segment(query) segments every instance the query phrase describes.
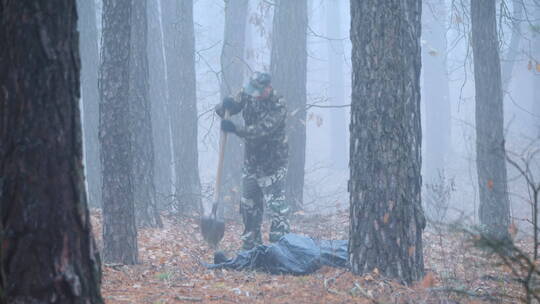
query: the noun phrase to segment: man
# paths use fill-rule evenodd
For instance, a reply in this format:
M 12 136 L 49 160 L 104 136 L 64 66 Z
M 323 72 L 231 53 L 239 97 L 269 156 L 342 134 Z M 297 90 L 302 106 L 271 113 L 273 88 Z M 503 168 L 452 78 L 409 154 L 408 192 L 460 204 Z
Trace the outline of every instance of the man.
M 288 219 L 289 208 L 285 201 L 284 192 L 284 180 L 287 168 L 288 148 L 285 126 L 287 111 L 283 99 L 277 96 L 271 85 L 270 74 L 257 72 L 235 98 L 225 98 L 222 103 L 216 107 L 216 112 L 223 118 L 226 110 L 231 116 L 241 112 L 244 119 L 244 126 L 240 126 L 227 119 L 222 120 L 221 127 L 223 131 L 235 134 L 245 141 L 245 154 L 243 174 L 243 192 L 240 206 L 240 210 L 245 228 L 242 236 L 243 248 L 247 250 L 262 243 L 261 234 L 261 227 L 265 201 L 270 212 L 271 224 L 269 240 L 274 243 L 290 230 Z

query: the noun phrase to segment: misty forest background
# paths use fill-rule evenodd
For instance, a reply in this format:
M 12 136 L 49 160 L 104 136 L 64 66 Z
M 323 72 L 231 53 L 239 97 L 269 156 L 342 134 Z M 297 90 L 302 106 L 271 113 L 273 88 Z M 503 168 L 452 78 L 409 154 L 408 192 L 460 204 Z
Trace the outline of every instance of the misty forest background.
M 5 41 L 0 52 L 0 207 L 2 240 L 0 300 L 24 302 L 33 299 L 66 303 L 101 302 L 100 281 L 106 302 L 284 302 L 297 298 L 313 302 L 440 302 L 441 298 L 457 301 L 540 301 L 538 258 L 538 209 L 540 185 L 540 6 L 539 0 L 374 0 L 356 1 L 334 0 L 103 0 L 53 1 L 42 5 L 2 0 L 0 4 L 0 41 Z M 349 240 L 350 271 L 327 269 L 303 279 L 257 273 L 211 272 L 200 263 L 211 260 L 213 251 L 199 237 L 198 217 L 208 211 L 213 199 L 220 131 L 214 108 L 224 98 L 237 93 L 255 70 L 271 73 L 273 87 L 286 98 L 288 110 L 289 164 L 286 180 L 286 199 L 291 205 L 292 231 L 317 237 Z M 243 153 L 242 141 L 231 135 L 225 154 L 225 172 L 220 198 L 227 228 L 222 250 L 237 252 L 242 227 L 239 215 Z
M 183 28 L 179 25 L 180 13 L 172 1 L 149 1 L 147 5 L 149 94 L 151 113 L 153 150 L 155 159 L 154 179 L 158 206 L 165 206 L 176 200 L 182 209 L 186 203 L 196 205 L 200 200 L 174 197 L 182 186 L 178 172 L 198 171 L 181 156 L 175 140 L 198 147 L 198 164 L 202 196 L 211 199 L 219 139 L 219 130 L 213 108 L 225 96 L 234 95 L 254 71 L 271 71 L 270 62 L 273 39 L 284 39 L 283 44 L 291 46 L 293 41 L 273 36 L 273 4 L 267 1 L 233 1 L 226 15 L 224 1 L 198 0 L 193 4 L 195 85 L 185 78 L 186 66 L 179 61 Z M 468 3 L 460 1 L 424 1 L 422 17 L 422 156 L 423 190 L 427 184 L 452 183 L 457 191 L 452 192 L 450 213 L 455 216 L 468 215 L 476 222 L 479 201 L 475 151 L 475 106 L 474 76 Z M 290 111 L 301 111 L 293 104 L 305 102 L 305 154 L 305 182 L 298 204 L 306 211 L 331 212 L 337 208 L 348 208 L 347 181 L 348 177 L 351 74 L 350 7 L 348 1 L 313 1 L 307 1 L 306 48 L 306 83 L 298 85 L 295 74 L 288 74 L 287 83 L 294 95 L 288 98 L 292 104 Z M 539 132 L 538 80 L 536 22 L 538 17 L 535 1 L 496 1 L 504 98 L 504 128 L 507 150 L 518 153 L 535 141 Z M 97 79 L 99 56 L 102 41 L 102 5 L 99 0 L 94 5 L 81 1 L 79 21 L 83 67 L 82 76 L 82 99 L 84 123 L 85 160 L 90 207 L 101 207 L 101 192 L 98 131 L 99 113 Z M 510 177 L 509 185 L 515 218 L 526 218 L 528 213 L 519 197 L 523 194 L 522 181 Z M 180 106 L 185 94 L 196 101 L 196 118 L 191 118 Z M 226 152 L 226 157 L 236 157 L 235 161 L 229 161 L 228 173 L 239 168 L 241 149 Z M 198 136 L 181 141 L 183 134 L 180 130 L 186 130 Z M 303 25 L 286 26 L 291 31 Z M 184 86 L 196 91 L 187 94 Z M 183 171 L 180 165 L 192 169 Z

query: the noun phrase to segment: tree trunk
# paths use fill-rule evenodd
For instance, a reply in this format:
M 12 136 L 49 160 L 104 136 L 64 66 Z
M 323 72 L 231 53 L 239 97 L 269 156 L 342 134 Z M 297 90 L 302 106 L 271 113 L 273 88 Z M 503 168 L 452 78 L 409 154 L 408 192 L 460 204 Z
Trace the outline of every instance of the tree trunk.
M 286 180 L 286 200 L 290 205 L 292 212 L 302 208 L 303 196 L 306 138 L 306 100 L 307 56 L 307 38 L 306 34 L 308 21 L 307 14 L 307 0 L 292 1 L 284 0 L 275 0 L 273 23 L 271 61 L 270 68 L 273 80 L 273 85 L 277 92 L 285 98 L 288 109 L 287 132 L 289 143 L 289 162 Z
M 155 159 L 155 174 L 154 178 L 156 189 L 156 202 L 159 208 L 164 208 L 169 200 L 172 193 L 173 182 L 172 177 L 172 163 L 171 144 L 170 121 L 167 102 L 168 98 L 168 87 L 166 75 L 167 68 L 165 58 L 165 54 L 163 36 L 163 29 L 161 19 L 161 13 L 160 0 L 152 0 L 148 2 L 148 20 L 149 42 L 147 46 L 148 51 L 149 71 L 149 88 L 152 114 L 153 140 Z
M 476 159 L 480 199 L 479 215 L 481 224 L 485 227 L 487 234 L 494 239 L 503 241 L 510 240 L 508 232 L 509 220 L 509 200 L 507 188 L 507 177 L 504 142 L 503 96 L 497 30 L 496 7 L 495 1 L 483 1 L 471 0 L 471 16 L 472 42 L 474 65 L 476 100 Z
M 99 62 L 98 35 L 97 30 L 95 5 L 94 1 L 82 0 L 78 0 L 77 5 L 79 16 L 78 23 L 78 27 L 80 35 L 81 71 L 83 118 L 84 160 L 88 194 L 88 202 L 90 207 L 101 207 L 101 171 L 99 155 L 99 141 L 98 136 L 99 114 L 98 68 L 97 62 Z
M 79 108 L 80 86 L 79 78 L 80 66 L 76 5 L 74 0 L 50 0 L 45 2 L 1 0 L 0 5 L 0 41 L 5 42 L 0 49 L 0 162 L 0 240 L 2 245 L 0 257 L 0 301 L 7 303 L 103 303 L 100 293 L 101 275 L 99 255 L 93 237 L 85 192 L 80 112 Z
M 146 1 L 134 1 L 132 5 L 131 18 L 131 32 L 130 71 L 129 99 L 131 126 L 132 142 L 134 161 L 132 171 L 132 177 L 134 192 L 136 219 L 139 227 L 162 227 L 162 222 L 156 205 L 154 179 L 154 152 L 152 132 L 151 107 L 149 97 L 147 43 L 147 8 Z
M 532 56 L 534 59 L 533 64 L 534 66 L 532 70 L 533 76 L 533 110 L 535 114 L 534 118 L 535 120 L 536 131 L 533 133 L 536 138 L 540 139 L 540 5 L 535 10 L 535 17 L 537 21 L 533 29 L 533 45 L 532 49 L 533 51 Z
M 105 261 L 111 263 L 136 264 L 138 259 L 137 238 L 137 232 L 135 222 L 134 199 L 134 182 L 132 178 L 135 158 L 133 154 L 130 113 L 130 76 L 131 32 L 130 19 L 132 12 L 132 0 L 103 0 L 103 24 L 101 62 L 99 80 L 101 101 L 100 106 L 100 127 L 101 159 L 103 171 L 102 199 L 103 205 L 103 240 L 104 244 L 103 255 Z
M 422 232 L 425 222 L 421 204 L 421 130 L 419 77 L 421 68 L 420 36 L 421 32 L 421 0 L 402 1 L 398 4 L 392 0 L 351 1 L 351 30 L 353 75 L 352 80 L 351 152 L 349 189 L 350 195 L 350 226 L 349 259 L 353 273 L 362 274 L 377 269 L 383 274 L 408 284 L 423 277 L 424 266 L 423 261 Z
M 244 55 L 248 5 L 248 0 L 238 0 L 232 1 L 230 0 L 225 2 L 225 26 L 224 39 L 221 57 L 221 68 L 222 72 L 221 95 L 222 99 L 228 96 L 234 96 L 242 88 L 245 69 Z M 234 203 L 239 202 L 241 194 L 241 182 L 244 153 L 243 143 L 241 139 L 235 136 L 230 136 L 227 143 L 224 162 L 224 173 L 221 194 L 221 201 L 229 201 L 224 204 L 230 206 Z M 241 121 L 240 114 L 231 118 L 237 123 Z
M 504 57 L 504 62 L 502 65 L 502 84 L 503 96 L 508 92 L 508 89 L 512 79 L 512 72 L 515 65 L 516 59 L 520 52 L 519 49 L 520 41 L 522 37 L 521 28 L 521 23 L 523 19 L 524 5 L 523 0 L 513 0 L 512 2 L 513 10 L 511 23 L 511 37 L 509 45 L 506 53 Z
M 330 105 L 337 106 L 346 104 L 345 97 L 345 86 L 343 62 L 344 60 L 344 48 L 342 39 L 341 22 L 341 11 L 340 0 L 326 1 L 327 22 L 328 52 L 329 85 L 328 96 L 330 100 Z M 346 124 L 346 112 L 344 108 L 333 108 L 330 114 L 331 132 L 330 136 L 331 152 L 331 158 L 334 162 L 335 168 L 342 169 L 346 169 L 348 164 L 347 145 L 346 137 L 348 132 Z
M 447 25 L 446 20 L 448 15 L 446 7 L 445 0 L 437 0 L 428 4 L 424 1 L 423 6 L 423 29 L 422 33 L 425 45 L 422 51 L 423 75 L 423 92 L 426 114 L 426 124 L 425 129 L 426 143 L 424 167 L 425 177 L 427 183 L 431 183 L 436 182 L 439 175 L 444 173 L 446 157 L 451 146 L 451 109 L 449 83 L 447 68 L 447 44 L 446 37 Z
M 169 111 L 171 119 L 176 179 L 175 187 L 178 212 L 197 211 L 201 206 L 201 187 L 198 168 L 197 115 L 196 84 L 195 63 L 194 59 L 195 49 L 193 14 L 193 0 L 176 1 L 172 0 L 162 0 L 165 34 L 166 61 L 168 66 L 169 98 Z

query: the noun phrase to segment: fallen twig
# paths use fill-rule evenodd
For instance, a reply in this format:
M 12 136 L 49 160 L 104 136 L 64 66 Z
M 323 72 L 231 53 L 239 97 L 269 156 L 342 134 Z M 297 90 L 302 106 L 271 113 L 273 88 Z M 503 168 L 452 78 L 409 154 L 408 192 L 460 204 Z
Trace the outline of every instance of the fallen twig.
M 175 296 L 175 299 L 178 300 L 184 301 L 197 302 L 202 302 L 202 298 L 191 297 L 179 296 Z

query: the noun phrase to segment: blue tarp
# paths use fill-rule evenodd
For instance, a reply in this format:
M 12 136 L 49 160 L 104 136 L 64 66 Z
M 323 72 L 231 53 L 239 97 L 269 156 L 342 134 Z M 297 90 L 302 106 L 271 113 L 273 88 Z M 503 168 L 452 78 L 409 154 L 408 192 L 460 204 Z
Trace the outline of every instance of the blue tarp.
M 314 272 L 323 266 L 340 267 L 344 268 L 348 267 L 347 240 L 318 240 L 305 236 L 294 234 L 287 234 L 281 238 L 278 242 L 268 245 L 260 245 L 250 250 L 239 252 L 235 258 L 227 259 L 222 252 L 217 252 L 214 257 L 214 264 L 205 265 L 211 269 L 256 270 L 276 274 L 306 275 Z

